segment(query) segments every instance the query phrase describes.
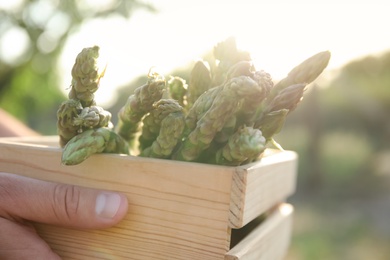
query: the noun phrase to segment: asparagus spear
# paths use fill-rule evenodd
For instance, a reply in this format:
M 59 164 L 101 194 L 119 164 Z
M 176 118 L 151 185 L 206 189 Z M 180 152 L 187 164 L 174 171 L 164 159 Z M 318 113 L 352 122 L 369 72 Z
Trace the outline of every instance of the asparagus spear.
M 185 107 L 186 97 L 188 86 L 185 80 L 181 78 L 176 76 L 177 77 L 171 77 L 171 78 L 168 82 L 168 86 L 170 97 L 175 100 L 177 100 L 180 105 L 180 106 Z
M 329 51 L 323 51 L 312 56 L 301 63 L 290 71 L 286 77 L 277 83 L 272 89 L 269 97 L 269 101 L 276 97 L 282 90 L 292 85 L 299 84 L 309 84 L 315 80 L 323 71 L 327 66 L 329 62 L 331 55 Z
M 60 139 L 59 142 L 61 147 L 64 147 L 68 141 L 79 133 L 80 126 L 74 124 L 74 120 L 82 110 L 83 108 L 79 100 L 71 99 L 66 101 L 62 102 L 57 112 L 57 131 Z
M 99 71 L 97 64 L 97 60 L 99 56 L 99 46 L 95 46 L 90 48 L 84 48 L 78 55 L 72 70 L 72 80 L 71 89 L 69 93 L 69 100 L 62 103 L 57 113 L 57 127 L 60 138 L 60 146 L 63 147 L 71 138 L 87 129 L 99 127 L 106 127 L 111 125 L 111 114 L 103 109 L 95 106 L 94 95 L 98 88 L 101 76 L 103 77 L 105 69 L 103 71 Z
M 169 114 L 173 113 L 178 112 L 182 113 L 183 109 L 176 100 L 170 99 L 162 99 L 158 101 L 153 105 L 153 109 L 143 120 L 143 125 L 139 139 L 139 149 L 141 152 L 146 148 L 152 145 L 152 144 L 156 139 L 159 136 L 160 130 L 162 126 L 162 122 Z
M 215 153 L 215 160 L 214 164 L 223 165 L 236 166 L 246 162 L 250 162 L 257 159 L 260 155 L 265 149 L 266 140 L 259 129 L 255 129 L 251 127 L 240 127 L 237 132 L 230 136 L 228 141 L 226 145 Z
M 119 120 L 118 124 L 116 127 L 116 132 L 126 140 L 130 143 L 134 141 L 134 138 L 139 129 L 142 118 L 149 112 L 153 109 L 153 104 L 157 101 L 162 98 L 163 92 L 165 88 L 166 84 L 165 80 L 163 76 L 155 72 L 150 72 L 148 76 L 148 80 L 146 84 L 137 88 L 134 93 L 128 99 L 126 103 L 121 109 L 118 114 Z
M 209 147 L 215 136 L 224 126 L 234 113 L 235 114 L 239 109 L 243 99 L 250 96 L 256 95 L 263 90 L 261 89 L 255 81 L 249 77 L 245 76 L 241 76 L 232 79 L 225 84 L 217 93 L 210 107 L 197 122 L 195 127 L 185 139 L 179 149 L 173 157 L 178 160 L 194 161 L 199 157 L 200 153 Z M 208 95 L 207 92 L 202 95 Z
M 234 37 L 231 37 L 221 42 L 214 47 L 213 52 L 215 59 L 219 62 L 216 68 L 215 72 L 213 76 L 213 84 L 216 85 L 222 84 L 226 80 L 227 74 L 231 67 L 239 62 L 244 61 L 251 61 L 250 55 L 248 52 L 239 50 L 237 47 L 236 41 Z
M 330 52 L 324 51 L 310 57 L 294 68 L 289 72 L 288 76 L 280 81 L 271 89 L 269 94 L 257 111 L 256 114 L 255 126 L 259 127 L 264 116 L 273 111 L 277 111 L 283 109 L 288 109 L 290 112 L 294 110 L 303 97 L 305 87 L 319 76 L 326 67 L 330 58 Z
M 188 90 L 187 104 L 188 108 L 191 108 L 197 99 L 206 91 L 211 88 L 212 81 L 210 71 L 208 67 L 205 62 L 200 60 L 196 62 L 191 72 L 189 85 Z
M 95 104 L 94 98 L 94 94 L 97 90 L 99 86 L 100 80 L 104 75 L 105 71 L 105 68 L 100 72 L 97 64 L 97 60 L 99 56 L 99 46 L 94 46 L 90 48 L 85 48 L 80 52 L 76 58 L 75 64 L 72 69 L 72 78 L 71 89 L 69 93 L 69 99 L 75 99 L 80 100 L 83 107 L 87 107 Z
M 183 111 L 181 109 L 180 111 L 176 111 L 169 114 L 162 120 L 160 129 L 159 134 L 156 139 L 151 146 L 145 149 L 141 154 L 141 156 L 159 158 L 169 158 L 171 155 L 174 149 L 180 140 L 181 139 L 185 124 Z
M 127 142 L 124 140 L 112 130 L 107 128 L 102 127 L 95 129 L 90 129 L 82 133 L 77 135 L 70 140 L 63 149 L 62 158 L 62 163 L 65 165 L 75 165 L 81 163 L 93 154 L 100 153 L 112 153 L 129 154 L 129 150 Z
M 276 134 L 280 132 L 284 124 L 286 118 L 289 111 L 288 109 L 280 109 L 282 110 L 273 111 L 264 116 L 261 121 L 257 122 L 257 125 L 254 126 L 262 131 L 262 135 L 266 138 L 267 141 L 272 141 L 272 137 Z
M 90 106 L 92 107 L 87 107 L 83 108 L 81 112 L 74 118 L 73 122 L 75 126 L 80 126 L 80 128 L 86 129 L 90 128 L 107 127 L 112 128 L 111 117 L 111 113 L 98 106 Z

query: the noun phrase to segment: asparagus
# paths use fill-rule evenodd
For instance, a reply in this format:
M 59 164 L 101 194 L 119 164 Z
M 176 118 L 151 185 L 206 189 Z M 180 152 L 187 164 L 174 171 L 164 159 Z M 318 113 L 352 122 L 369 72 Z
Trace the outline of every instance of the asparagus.
M 127 142 L 124 140 L 112 130 L 107 128 L 102 127 L 95 129 L 90 129 L 82 133 L 77 135 L 70 140 L 63 149 L 62 158 L 62 163 L 65 165 L 75 165 L 81 163 L 93 154 L 100 153 L 116 153 L 129 154 L 129 150 Z
M 72 80 L 71 89 L 69 93 L 69 100 L 63 102 L 57 112 L 57 127 L 60 138 L 60 146 L 64 147 L 67 142 L 72 138 L 83 131 L 91 128 L 108 127 L 112 125 L 111 121 L 111 114 L 100 107 L 95 106 L 94 95 L 98 88 L 100 82 L 100 78 L 103 77 L 105 69 L 101 72 L 99 70 L 97 66 L 97 60 L 99 56 L 99 47 L 97 46 L 88 48 L 84 48 L 78 55 L 72 70 Z
M 239 62 L 244 61 L 251 61 L 250 53 L 238 50 L 235 39 L 234 37 L 231 37 L 221 42 L 214 47 L 213 52 L 214 56 L 219 62 L 213 77 L 213 84 L 216 85 L 222 84 L 226 79 L 227 73 L 230 69 L 233 66 Z
M 177 77 L 171 77 L 171 78 L 168 82 L 168 86 L 170 97 L 175 100 L 177 100 L 180 105 L 180 106 L 185 107 L 187 88 L 188 90 L 188 86 L 185 80 L 182 78 L 175 76 Z
M 83 108 L 79 100 L 70 99 L 66 101 L 62 102 L 57 112 L 57 131 L 60 139 L 59 142 L 61 147 L 64 147 L 68 141 L 78 134 L 80 131 L 80 127 L 74 123 L 74 118 L 76 118 L 82 110 Z
M 260 155 L 265 149 L 266 140 L 262 134 L 260 130 L 249 127 L 240 127 L 237 132 L 230 136 L 228 142 L 224 147 L 217 151 L 214 164 L 223 165 L 236 166 L 246 162 L 250 162 L 257 159 Z
M 107 127 L 112 128 L 111 117 L 111 113 L 98 106 L 90 106 L 92 107 L 87 107 L 83 108 L 81 112 L 74 118 L 73 122 L 75 126 L 79 126 L 82 128 L 90 128 Z
M 151 146 L 145 149 L 141 154 L 141 156 L 159 158 L 169 158 L 171 155 L 174 149 L 180 140 L 185 126 L 184 115 L 182 111 L 176 111 L 169 114 L 162 120 L 160 129 L 159 134 L 155 141 L 153 142 Z
M 271 141 L 273 136 L 281 131 L 288 113 L 290 111 L 287 109 L 280 109 L 282 110 L 273 111 L 264 116 L 261 121 L 257 122 L 257 123 L 254 128 L 257 128 L 261 130 L 263 135 L 266 139 L 267 141 Z
M 158 136 L 160 132 L 161 126 L 163 121 L 168 115 L 172 113 L 179 112 L 183 115 L 183 109 L 176 100 L 170 99 L 162 99 L 158 101 L 153 105 L 153 109 L 143 120 L 143 126 L 141 130 L 141 134 L 139 138 L 139 149 L 141 152 L 146 148 L 152 145 Z M 183 118 L 184 121 L 184 115 Z
M 140 124 L 143 117 L 149 112 L 153 109 L 153 104 L 157 101 L 162 98 L 163 92 L 165 88 L 166 84 L 165 80 L 163 76 L 155 72 L 150 72 L 148 75 L 148 79 L 147 83 L 141 86 L 136 89 L 134 94 L 129 97 L 126 103 L 120 110 L 118 114 L 119 121 L 117 126 L 115 130 L 120 136 L 129 142 L 133 142 L 136 134 L 139 130 Z
M 327 66 L 330 58 L 330 52 L 324 51 L 310 57 L 291 70 L 285 78 L 280 81 L 272 88 L 264 101 L 257 111 L 256 114 L 255 126 L 259 127 L 265 116 L 271 112 L 286 109 L 291 112 L 297 107 L 298 103 L 302 100 L 304 92 L 306 86 L 317 78 Z
M 97 64 L 97 60 L 99 56 L 99 46 L 94 46 L 90 48 L 85 48 L 80 52 L 76 58 L 75 64 L 72 69 L 72 78 L 71 89 L 69 93 L 69 99 L 79 99 L 84 108 L 95 104 L 94 98 L 94 94 L 97 90 L 99 86 L 100 80 L 104 75 L 105 71 L 105 68 L 100 72 Z
M 231 116 L 231 115 L 236 113 L 239 109 L 243 99 L 250 96 L 256 95 L 262 91 L 256 82 L 249 77 L 245 76 L 241 76 L 232 79 L 225 84 L 220 90 L 214 99 L 211 106 L 197 122 L 196 126 L 185 139 L 174 157 L 176 160 L 194 161 L 199 157 L 200 153 L 209 147 L 215 136 L 224 126 Z M 206 91 L 203 95 L 207 95 Z
M 299 84 L 309 84 L 315 80 L 323 71 L 327 66 L 329 62 L 331 55 L 329 51 L 325 51 L 316 54 L 309 58 L 304 61 L 294 68 L 289 72 L 287 77 L 278 82 L 272 89 L 269 98 L 270 102 L 275 96 L 277 96 L 280 91 L 292 85 Z
M 191 72 L 189 85 L 188 90 L 187 104 L 188 108 L 191 108 L 192 106 L 199 97 L 200 96 L 211 87 L 212 82 L 211 77 L 210 71 L 207 64 L 201 60 L 196 62 Z
M 118 113 L 119 120 L 114 132 L 111 120 L 111 113 L 96 105 L 94 96 L 105 70 L 99 71 L 97 64 L 99 47 L 86 48 L 77 56 L 75 64 L 72 69 L 72 82 L 68 100 L 62 103 L 57 112 L 57 123 L 63 155 L 62 160 L 63 164 L 72 165 L 80 163 L 95 153 L 122 153 L 129 154 L 129 145 L 134 143 L 136 134 L 140 133 L 139 142 L 140 156 L 212 163 L 223 165 L 240 165 L 258 159 L 269 141 L 278 147 L 273 137 L 280 132 L 289 113 L 295 109 L 303 97 L 306 86 L 320 75 L 329 62 L 330 53 L 326 51 L 314 55 L 297 66 L 281 81 L 274 85 L 270 74 L 262 70 L 256 71 L 251 61 L 249 53 L 238 50 L 234 39 L 230 38 L 214 47 L 214 57 L 220 62 L 210 70 L 206 62 L 198 61 L 192 70 L 189 87 L 181 77 L 173 77 L 168 81 L 169 99 L 162 96 L 167 85 L 163 76 L 153 71 L 149 71 L 147 83 L 136 89 Z

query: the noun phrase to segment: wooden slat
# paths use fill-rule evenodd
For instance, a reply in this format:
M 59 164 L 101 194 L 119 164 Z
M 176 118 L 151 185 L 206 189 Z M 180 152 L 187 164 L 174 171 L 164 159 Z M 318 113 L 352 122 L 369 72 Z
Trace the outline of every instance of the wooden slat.
M 276 152 L 272 151 L 272 154 L 264 156 L 261 161 L 235 168 L 235 172 L 233 175 L 229 222 L 231 228 L 240 228 L 275 205 L 282 202 L 295 192 L 297 168 L 297 153 L 290 151 Z
M 257 227 L 246 237 L 225 255 L 225 260 L 281 260 L 285 255 L 290 243 L 292 224 L 292 219 L 293 207 L 288 204 L 282 204 L 271 214 L 266 219 L 263 223 Z

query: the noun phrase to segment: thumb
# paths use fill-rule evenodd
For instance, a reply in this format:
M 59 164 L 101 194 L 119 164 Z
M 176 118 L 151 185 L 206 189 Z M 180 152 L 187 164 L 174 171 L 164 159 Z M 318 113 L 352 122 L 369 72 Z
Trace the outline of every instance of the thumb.
M 48 182 L 6 173 L 0 173 L 0 216 L 19 218 L 49 224 L 78 228 L 103 228 L 111 226 L 118 223 L 126 214 L 128 207 L 127 199 L 125 195 L 118 193 L 109 191 L 105 191 L 71 185 Z

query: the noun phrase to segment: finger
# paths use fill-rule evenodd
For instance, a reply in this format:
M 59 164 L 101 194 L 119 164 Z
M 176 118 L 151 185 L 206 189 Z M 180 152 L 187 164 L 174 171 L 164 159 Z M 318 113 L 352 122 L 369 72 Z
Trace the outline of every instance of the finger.
M 122 194 L 109 191 L 105 191 L 71 185 L 54 183 L 43 181 L 6 173 L 0 173 L 0 216 L 9 215 L 7 217 L 20 218 L 43 223 L 79 228 L 102 228 L 111 226 L 119 222 L 126 215 L 128 204 L 126 196 Z
M 16 260 L 39 259 L 56 260 L 60 260 L 60 257 L 52 251 L 48 245 L 40 238 L 38 236 L 33 227 L 27 224 L 26 225 L 8 220 L 9 219 L 0 218 L 0 259 Z

